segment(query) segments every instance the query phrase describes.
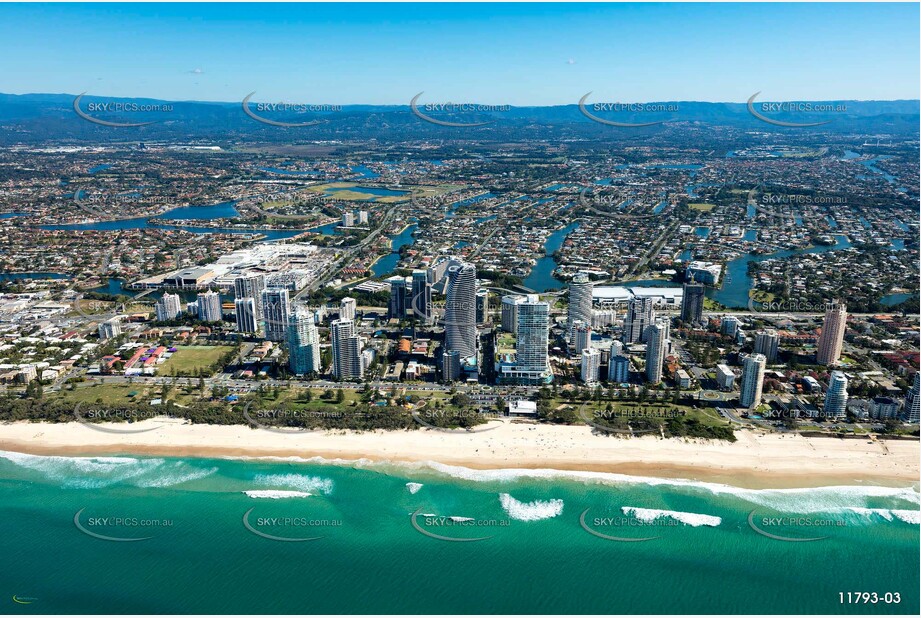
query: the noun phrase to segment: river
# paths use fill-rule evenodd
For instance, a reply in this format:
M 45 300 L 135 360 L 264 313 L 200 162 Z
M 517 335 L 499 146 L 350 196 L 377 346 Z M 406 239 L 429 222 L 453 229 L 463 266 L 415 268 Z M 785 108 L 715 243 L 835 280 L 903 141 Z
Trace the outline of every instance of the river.
M 523 285 L 538 292 L 544 292 L 551 289 L 565 288 L 566 283 L 556 278 L 553 273 L 557 266 L 552 254 L 561 248 L 567 236 L 573 231 L 579 227 L 579 223 L 575 222 L 550 234 L 544 246 L 545 255 L 537 261 L 527 278 L 523 280 Z

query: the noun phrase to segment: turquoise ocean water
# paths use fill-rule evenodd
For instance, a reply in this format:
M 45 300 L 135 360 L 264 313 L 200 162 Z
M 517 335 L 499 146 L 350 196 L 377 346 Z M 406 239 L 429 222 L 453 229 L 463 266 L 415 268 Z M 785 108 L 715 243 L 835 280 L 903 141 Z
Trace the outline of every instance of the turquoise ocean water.
M 744 490 L 721 485 L 585 473 L 479 471 L 429 464 L 408 465 L 278 460 L 173 459 L 148 457 L 47 457 L 0 452 L 0 492 L 3 613 L 742 613 L 919 613 L 919 488 L 841 487 L 801 490 Z M 877 592 L 877 604 L 841 604 L 840 592 Z M 900 603 L 885 603 L 885 593 L 899 593 Z

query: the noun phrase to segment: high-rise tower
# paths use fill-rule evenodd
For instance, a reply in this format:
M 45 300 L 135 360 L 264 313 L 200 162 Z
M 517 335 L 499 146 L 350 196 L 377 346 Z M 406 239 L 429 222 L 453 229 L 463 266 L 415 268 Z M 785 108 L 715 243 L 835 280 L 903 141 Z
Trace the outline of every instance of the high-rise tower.
M 837 371 L 833 371 L 831 374 L 828 388 L 824 402 L 824 413 L 827 418 L 832 419 L 845 417 L 848 398 L 847 387 L 848 381 L 843 372 Z
M 740 385 L 740 403 L 742 407 L 749 408 L 755 407 L 761 403 L 764 374 L 766 362 L 765 356 L 761 354 L 754 354 L 744 358 L 743 365 L 743 372 Z
M 447 351 L 459 351 L 463 358 L 475 356 L 477 335 L 476 326 L 476 268 L 470 264 L 449 266 L 445 318 L 445 347 Z
M 341 379 L 355 379 L 363 377 L 362 348 L 360 339 L 355 329 L 354 321 L 347 319 L 334 320 L 331 324 L 332 370 L 334 377 Z
M 660 382 L 661 383 L 666 350 L 666 343 L 668 336 L 668 330 L 667 325 L 663 319 L 658 322 L 646 328 L 647 329 L 646 372 L 646 377 L 649 382 L 654 384 Z
M 592 324 L 592 300 L 593 284 L 588 275 L 584 273 L 577 273 L 573 278 L 569 286 L 569 303 L 568 310 L 567 329 L 571 339 L 574 335 L 573 331 L 576 321 L 580 321 L 590 327 Z
M 703 322 L 703 311 L 705 292 L 705 287 L 697 283 L 685 283 L 683 287 L 683 294 L 681 308 L 681 320 L 686 323 L 693 324 L 698 324 Z
M 268 288 L 262 291 L 262 300 L 263 318 L 265 322 L 265 338 L 271 341 L 284 341 L 287 336 L 288 317 L 290 310 L 289 294 L 287 289 L 279 288 Z
M 320 340 L 313 313 L 308 310 L 298 307 L 290 317 L 287 338 L 289 358 L 289 367 L 294 374 L 303 375 L 321 372 Z
M 819 365 L 833 365 L 840 359 L 846 326 L 847 313 L 845 303 L 834 302 L 826 311 L 821 334 L 818 340 L 816 359 Z
M 623 339 L 623 343 L 636 343 L 645 340 L 645 333 L 648 326 L 652 325 L 655 320 L 654 303 L 653 299 L 648 297 L 634 297 L 629 300 L 628 305 L 627 313 L 625 317 Z
M 754 352 L 758 354 L 763 354 L 766 358 L 767 363 L 773 363 L 777 358 L 779 346 L 779 337 L 777 331 L 772 328 L 756 332 L 754 347 Z

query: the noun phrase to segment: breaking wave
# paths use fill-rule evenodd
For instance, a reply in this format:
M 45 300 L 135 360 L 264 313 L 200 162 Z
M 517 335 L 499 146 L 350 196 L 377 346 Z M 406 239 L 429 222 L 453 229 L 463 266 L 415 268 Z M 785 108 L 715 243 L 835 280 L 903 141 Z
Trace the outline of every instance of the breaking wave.
M 44 456 L 12 452 L 0 451 L 0 458 L 5 459 L 22 468 L 36 472 L 51 481 L 59 483 L 62 487 L 82 489 L 96 489 L 122 483 L 140 487 L 170 487 L 209 476 L 218 471 L 216 467 L 200 468 L 183 461 L 170 461 L 158 458 Z
M 424 485 L 420 483 L 408 482 L 406 486 L 410 494 L 416 494 Z
M 649 523 L 661 518 L 666 518 L 671 519 L 693 527 L 706 526 L 715 527 L 720 525 L 723 520 L 719 517 L 710 515 L 693 513 L 634 507 L 622 507 L 622 512 L 626 515 L 630 515 L 641 521 Z
M 298 498 L 303 498 L 311 496 L 312 494 L 308 492 L 287 490 L 247 490 L 242 492 L 251 498 L 264 499 L 275 499 Z
M 510 518 L 521 521 L 535 521 L 547 519 L 555 517 L 561 514 L 564 506 L 563 500 L 558 499 L 544 500 L 546 501 L 537 500 L 527 503 L 521 502 L 513 498 L 510 494 L 502 493 L 499 497 L 502 507 Z
M 316 493 L 331 494 L 333 490 L 333 480 L 321 477 L 295 474 L 259 474 L 254 477 L 252 483 L 256 485 L 266 485 L 272 487 L 286 488 L 311 493 Z

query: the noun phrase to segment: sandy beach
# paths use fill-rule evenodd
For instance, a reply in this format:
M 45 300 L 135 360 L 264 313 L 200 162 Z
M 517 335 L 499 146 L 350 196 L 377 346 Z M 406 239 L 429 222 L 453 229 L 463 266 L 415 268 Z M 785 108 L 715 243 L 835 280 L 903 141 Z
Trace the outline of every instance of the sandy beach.
M 427 429 L 389 432 L 306 432 L 286 434 L 243 426 L 191 425 L 184 420 L 150 419 L 134 424 L 103 424 L 96 428 L 77 423 L 40 423 L 18 422 L 0 425 L 0 450 L 46 455 L 102 455 L 125 454 L 188 457 L 316 457 L 345 460 L 364 459 L 381 462 L 412 462 L 431 461 L 477 469 L 525 468 L 606 472 L 640 476 L 692 479 L 753 488 L 776 488 L 874 484 L 905 486 L 919 481 L 919 441 L 846 440 L 737 431 L 737 443 L 693 439 L 629 438 L 600 435 L 583 426 L 557 426 L 504 422 L 491 423 L 489 431 L 449 433 Z M 151 429 L 142 433 L 103 432 L 99 428 L 121 431 Z

